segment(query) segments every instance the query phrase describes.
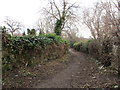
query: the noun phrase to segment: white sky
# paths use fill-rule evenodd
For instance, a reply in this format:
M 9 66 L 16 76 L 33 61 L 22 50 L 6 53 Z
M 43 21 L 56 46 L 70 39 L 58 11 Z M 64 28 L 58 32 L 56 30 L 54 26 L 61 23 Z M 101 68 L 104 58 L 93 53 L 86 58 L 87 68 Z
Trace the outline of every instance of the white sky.
M 5 21 L 5 17 L 8 16 L 13 19 L 17 21 L 22 22 L 26 27 L 33 28 L 36 22 L 40 16 L 40 13 L 39 12 L 41 8 L 46 6 L 47 5 L 47 1 L 49 0 L 0 0 L 0 23 L 2 26 L 4 19 Z M 81 2 L 81 6 L 82 5 L 87 7 L 92 6 L 93 3 L 99 0 L 69 0 L 74 3 L 75 2 Z M 81 33 L 84 34 L 85 37 L 89 37 L 89 32 L 84 31 L 84 32 Z M 57 1 L 59 0 L 54 0 Z

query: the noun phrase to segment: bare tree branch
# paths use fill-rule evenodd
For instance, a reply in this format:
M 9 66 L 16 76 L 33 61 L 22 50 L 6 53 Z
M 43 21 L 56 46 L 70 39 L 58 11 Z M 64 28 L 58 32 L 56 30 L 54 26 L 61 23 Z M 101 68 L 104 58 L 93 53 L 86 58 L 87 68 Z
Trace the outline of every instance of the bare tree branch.
M 7 19 L 3 22 L 6 24 L 6 31 L 10 33 L 12 35 L 13 35 L 15 34 L 13 33 L 17 31 L 18 33 L 20 29 L 21 30 L 24 26 L 19 22 L 15 21 L 8 17 L 5 18 Z

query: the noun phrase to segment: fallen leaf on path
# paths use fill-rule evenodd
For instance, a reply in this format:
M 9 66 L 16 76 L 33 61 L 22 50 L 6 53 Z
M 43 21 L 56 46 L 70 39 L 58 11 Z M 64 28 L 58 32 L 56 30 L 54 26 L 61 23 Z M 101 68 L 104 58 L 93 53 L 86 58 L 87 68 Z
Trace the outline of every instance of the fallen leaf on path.
M 92 77 L 94 79 L 97 77 Z
M 102 66 L 101 66 L 97 68 L 101 69 L 100 70 L 105 68 Z

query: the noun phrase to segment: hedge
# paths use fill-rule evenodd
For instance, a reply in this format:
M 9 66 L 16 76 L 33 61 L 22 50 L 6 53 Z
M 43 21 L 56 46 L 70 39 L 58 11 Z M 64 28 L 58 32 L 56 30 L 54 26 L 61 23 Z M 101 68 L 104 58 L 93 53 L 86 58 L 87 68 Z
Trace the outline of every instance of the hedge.
M 36 63 L 37 61 L 35 60 L 36 58 L 42 60 L 42 59 L 46 59 L 46 57 L 49 61 L 50 60 L 49 57 L 52 59 L 51 57 L 53 57 L 53 59 L 55 59 L 54 57 L 58 58 L 59 57 L 65 53 L 67 51 L 68 47 L 68 41 L 64 40 L 59 36 L 58 36 L 55 34 L 41 34 L 43 35 L 35 36 L 27 35 L 20 37 L 13 37 L 13 36 L 11 37 L 7 35 L 5 38 L 7 39 L 3 41 L 3 70 L 12 70 L 14 68 L 20 67 L 20 65 L 32 65 L 32 63 Z M 57 50 L 55 49 L 59 49 L 59 51 Z

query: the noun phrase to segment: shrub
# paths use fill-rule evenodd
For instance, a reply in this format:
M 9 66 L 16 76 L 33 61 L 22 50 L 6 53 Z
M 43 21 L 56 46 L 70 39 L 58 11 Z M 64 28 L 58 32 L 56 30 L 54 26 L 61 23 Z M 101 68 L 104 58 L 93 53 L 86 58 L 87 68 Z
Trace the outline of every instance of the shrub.
M 100 41 L 98 40 L 86 40 L 78 42 L 77 41 L 74 45 L 74 49 L 78 51 L 82 51 L 82 52 L 91 54 L 92 56 L 101 62 L 101 64 L 102 64 L 106 67 L 110 66 L 112 61 L 113 58 L 114 60 L 112 49 L 113 51 L 113 46 L 111 40 L 112 39 L 107 38 L 105 39 Z
M 92 40 L 84 40 L 74 43 L 73 47 L 74 47 L 75 50 L 80 51 L 87 53 L 89 53 L 88 46 L 89 48 L 89 45 L 94 41 Z
M 53 55 L 59 55 L 59 56 L 64 55 L 65 52 L 68 50 L 67 47 L 68 47 L 68 41 L 62 39 L 61 37 L 56 35 L 56 34 L 43 34 L 38 36 L 33 36 L 33 35 L 26 35 L 21 37 L 8 37 L 8 36 L 6 36 L 6 41 L 5 42 L 3 42 L 3 68 L 4 70 L 10 70 L 13 69 L 14 67 L 19 67 L 19 65 L 22 65 L 23 64 L 23 65 L 26 65 L 27 64 L 27 65 L 31 65 L 33 62 L 37 62 L 33 59 L 38 57 L 44 57 L 45 56 L 45 58 L 48 58 L 51 57 L 50 55 L 52 55 L 54 57 Z M 59 51 L 56 50 L 56 49 L 60 48 Z M 62 52 L 62 53 L 56 53 L 56 51 L 58 52 Z M 45 53 L 49 53 L 49 55 L 46 54 Z M 49 48 L 54 47 L 52 49 Z M 55 53 L 55 54 L 53 54 L 53 55 L 51 53 Z M 45 55 L 47 55 L 46 57 Z M 61 54 L 61 55 L 58 54 Z M 50 49 L 50 50 L 49 49 Z M 47 50 L 47 51 L 46 51 Z M 44 51 L 45 51 L 45 52 Z M 50 53 L 49 53 L 50 52 Z M 62 54 L 63 53 L 63 54 Z M 45 54 L 45 55 L 44 55 Z M 48 57 L 47 57 L 48 56 Z
M 69 40 L 69 44 L 70 48 L 74 48 L 74 44 L 77 42 L 73 40 Z
M 76 42 L 75 44 L 74 42 L 73 48 L 78 51 L 80 51 L 80 48 L 82 43 L 80 42 Z

